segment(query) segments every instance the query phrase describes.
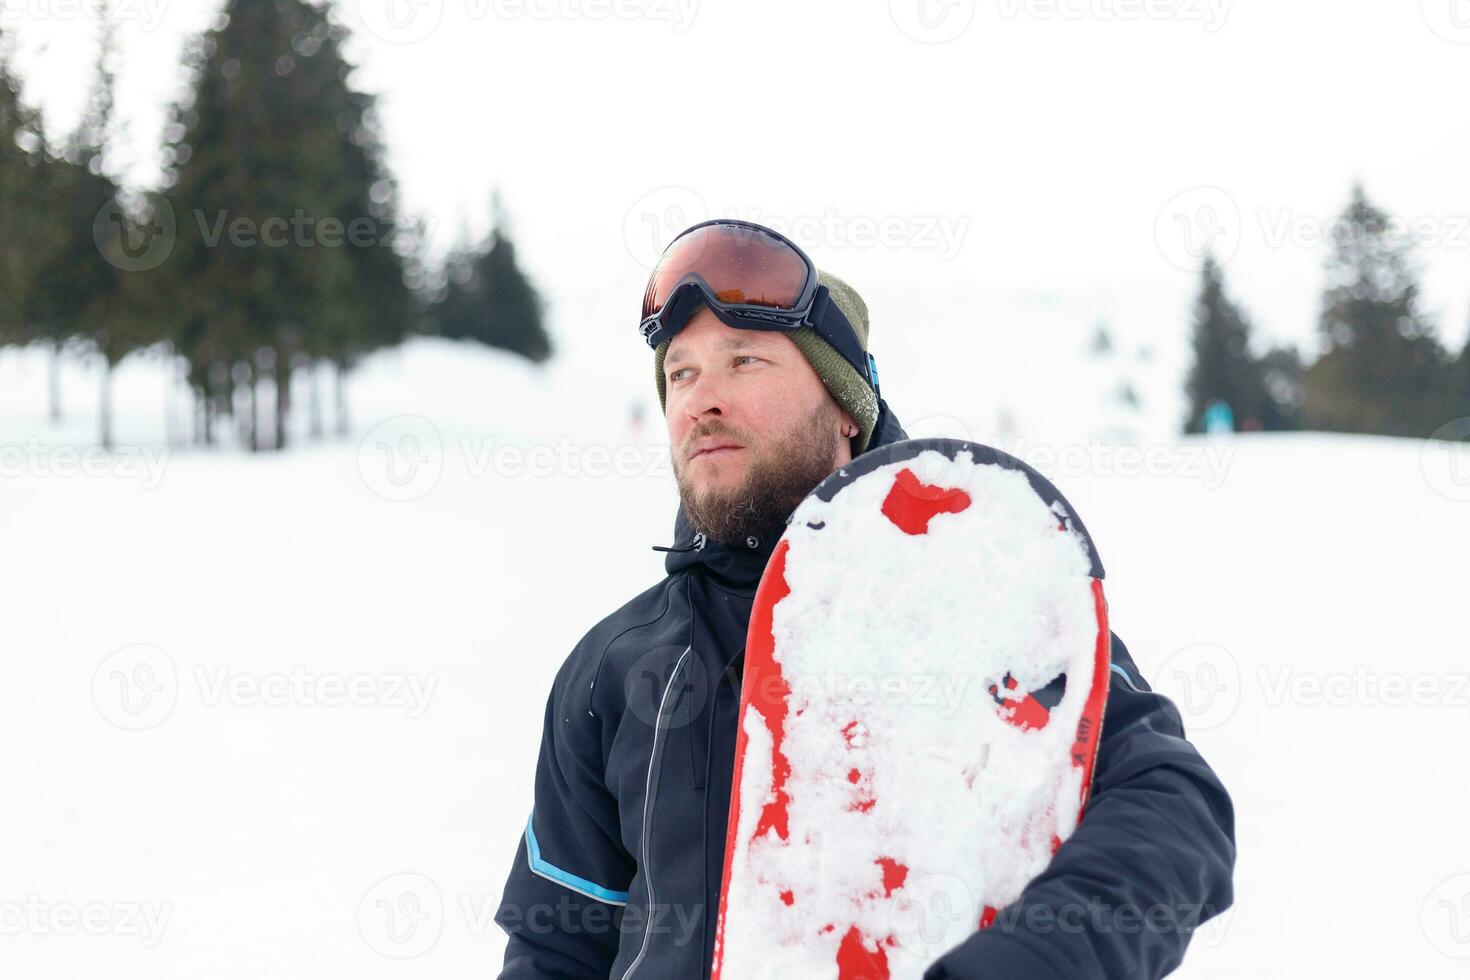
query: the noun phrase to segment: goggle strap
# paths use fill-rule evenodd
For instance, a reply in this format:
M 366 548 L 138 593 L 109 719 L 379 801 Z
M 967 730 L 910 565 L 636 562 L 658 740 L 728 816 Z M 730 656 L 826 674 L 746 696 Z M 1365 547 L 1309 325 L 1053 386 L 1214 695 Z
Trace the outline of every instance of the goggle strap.
M 824 285 L 818 287 L 808 319 L 814 331 L 828 343 L 856 369 L 861 377 L 877 392 L 877 378 L 872 356 L 862 349 L 855 330 L 841 309 L 831 297 L 829 289 Z

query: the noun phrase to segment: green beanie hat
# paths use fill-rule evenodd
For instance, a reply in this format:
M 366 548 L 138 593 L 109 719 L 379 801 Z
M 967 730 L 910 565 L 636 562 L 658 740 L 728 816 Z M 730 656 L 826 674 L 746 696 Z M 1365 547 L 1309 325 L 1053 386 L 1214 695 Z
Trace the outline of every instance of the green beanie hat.
M 879 408 L 877 395 L 855 368 L 811 328 L 804 327 L 786 334 L 807 360 L 839 405 L 850 414 L 859 427 L 859 433 L 850 441 L 854 458 L 866 450 L 877 422 Z M 868 350 L 869 316 L 865 302 L 853 288 L 838 277 L 818 270 L 819 283 L 827 287 L 831 298 L 853 327 L 864 350 Z M 655 374 L 661 408 L 666 414 L 666 391 L 663 362 L 670 341 L 663 341 L 655 350 Z

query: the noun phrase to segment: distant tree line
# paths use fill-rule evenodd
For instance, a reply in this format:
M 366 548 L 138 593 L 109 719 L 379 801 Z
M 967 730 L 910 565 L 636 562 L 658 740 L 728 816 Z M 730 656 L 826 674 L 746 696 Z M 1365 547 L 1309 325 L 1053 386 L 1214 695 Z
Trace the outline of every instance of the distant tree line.
M 1189 405 L 1186 432 L 1204 432 L 1213 406 L 1226 405 L 1237 429 L 1287 430 L 1298 429 L 1426 437 L 1451 420 L 1470 415 L 1470 341 L 1455 355 L 1438 339 L 1434 323 L 1419 307 L 1419 288 L 1409 242 L 1388 214 L 1372 204 L 1358 185 L 1348 206 L 1331 228 L 1332 250 L 1326 264 L 1326 281 L 1318 327 L 1322 350 L 1308 365 L 1293 346 L 1256 351 L 1249 317 L 1226 293 L 1222 271 L 1214 259 L 1206 259 L 1193 322 L 1193 363 L 1186 382 Z
M 282 448 L 291 430 L 293 374 L 309 377 L 306 431 L 324 436 L 323 402 L 315 381 L 322 372 L 335 377 L 336 428 L 347 428 L 344 379 L 364 355 L 419 333 L 441 333 L 513 351 L 540 363 L 551 356 L 540 297 L 519 268 L 501 213 L 484 243 L 459 249 L 439 269 L 426 267 L 422 227 L 401 217 L 397 185 L 385 165 L 381 129 L 373 98 L 354 89 L 342 46 L 347 33 L 325 6 L 302 0 L 229 0 L 211 28 L 187 44 L 185 94 L 169 109 L 161 186 L 138 191 L 122 187 L 116 175 L 114 99 L 118 54 L 111 17 L 104 11 L 98 67 L 84 118 L 72 134 L 56 140 L 24 98 L 0 32 L 0 346 L 41 344 L 52 352 L 49 416 L 55 421 L 63 412 L 56 365 L 63 356 L 90 355 L 104 366 L 99 441 L 111 445 L 110 374 L 120 360 L 145 353 L 167 359 L 194 395 L 193 440 L 204 445 L 226 437 L 251 449 Z

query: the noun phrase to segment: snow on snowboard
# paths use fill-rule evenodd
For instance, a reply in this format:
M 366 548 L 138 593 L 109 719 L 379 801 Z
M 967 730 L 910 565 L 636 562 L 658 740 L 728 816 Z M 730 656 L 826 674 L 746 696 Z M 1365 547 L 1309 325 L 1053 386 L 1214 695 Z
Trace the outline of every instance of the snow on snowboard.
M 760 581 L 749 625 L 712 980 L 900 980 L 920 977 L 926 967 L 1014 901 L 1076 827 L 1090 788 L 1108 683 L 1109 639 L 1100 560 L 1080 519 L 1052 484 L 1018 459 L 976 443 L 922 438 L 872 449 L 824 480 L 794 511 Z

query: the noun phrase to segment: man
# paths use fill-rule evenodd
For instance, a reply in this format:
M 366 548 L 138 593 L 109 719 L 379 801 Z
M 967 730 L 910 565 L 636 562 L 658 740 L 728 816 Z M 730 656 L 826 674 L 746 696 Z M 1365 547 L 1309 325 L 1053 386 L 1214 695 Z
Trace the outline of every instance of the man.
M 668 248 L 646 291 L 642 332 L 652 347 L 681 503 L 663 580 L 590 629 L 563 664 L 548 700 L 533 805 L 496 918 L 509 935 L 502 980 L 698 980 L 709 975 L 731 787 L 743 651 L 754 590 L 791 510 L 826 475 L 867 449 L 906 438 L 879 391 L 866 307 L 856 292 L 834 276 L 818 272 L 801 250 L 772 231 L 742 222 L 716 221 L 687 230 Z M 930 967 L 925 980 L 988 978 L 1158 977 L 1178 966 L 1194 926 L 1230 905 L 1234 854 L 1232 805 L 1226 791 L 1188 740 L 1172 703 L 1148 689 L 1121 640 L 1113 636 L 1109 696 L 1092 796 L 1079 828 L 1017 902 Z

